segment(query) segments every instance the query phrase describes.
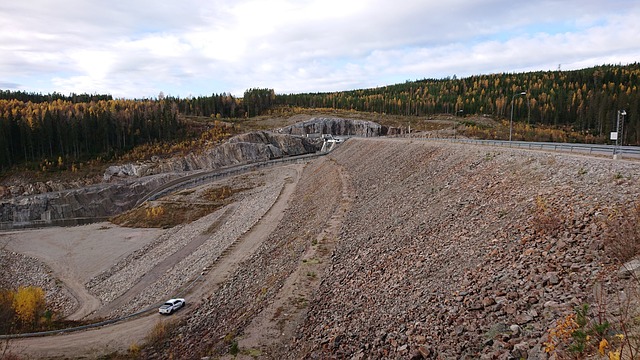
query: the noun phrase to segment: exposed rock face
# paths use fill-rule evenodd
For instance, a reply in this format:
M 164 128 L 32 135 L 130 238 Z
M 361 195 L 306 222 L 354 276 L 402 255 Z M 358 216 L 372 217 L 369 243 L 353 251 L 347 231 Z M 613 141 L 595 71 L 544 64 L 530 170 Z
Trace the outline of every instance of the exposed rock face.
M 41 220 L 48 221 L 52 220 L 89 217 L 107 217 L 132 208 L 142 196 L 184 172 L 203 169 L 214 169 L 228 166 L 265 161 L 272 159 L 317 152 L 323 143 L 317 139 L 260 131 L 241 135 L 231 138 L 228 142 L 200 153 L 191 153 L 183 157 L 176 157 L 166 160 L 156 159 L 147 163 L 133 163 L 108 167 L 104 175 L 104 181 L 113 181 L 111 184 L 100 184 L 87 187 L 49 192 L 28 196 L 22 196 L 31 192 L 17 187 L 0 189 L 4 192 L 11 192 L 13 197 L 0 201 L 0 222 L 23 223 Z
M 316 134 L 349 135 L 365 137 L 369 137 L 382 136 L 387 134 L 388 128 L 374 122 L 362 120 L 338 118 L 331 118 L 317 117 L 310 120 L 292 125 L 281 129 L 279 132 L 287 134 L 297 135 Z
M 214 148 L 209 149 L 202 153 L 191 153 L 183 157 L 176 157 L 165 160 L 157 160 L 152 162 L 112 166 L 107 169 L 104 175 L 104 180 L 109 182 L 114 176 L 121 177 L 140 177 L 169 172 L 180 172 L 204 169 L 214 169 L 222 167 L 268 160 L 288 156 L 300 155 L 318 151 L 322 144 L 314 140 L 299 136 L 293 136 L 262 131 L 238 135 L 232 138 L 227 142 Z
M 58 181 L 53 181 L 29 183 L 24 184 L 24 179 L 14 179 L 8 182 L 4 185 L 0 185 L 0 199 L 8 199 L 14 197 L 35 195 L 50 192 L 67 190 L 67 189 L 84 187 L 93 185 L 102 181 L 102 177 L 99 176 L 93 177 L 75 180 L 70 182 Z
M 52 220 L 91 217 L 106 217 L 130 209 L 140 197 L 169 180 L 172 176 L 154 176 L 139 180 L 115 184 L 103 184 L 82 188 L 56 192 L 52 192 L 30 196 L 17 197 L 0 201 L 0 222 L 23 223 L 40 220 Z

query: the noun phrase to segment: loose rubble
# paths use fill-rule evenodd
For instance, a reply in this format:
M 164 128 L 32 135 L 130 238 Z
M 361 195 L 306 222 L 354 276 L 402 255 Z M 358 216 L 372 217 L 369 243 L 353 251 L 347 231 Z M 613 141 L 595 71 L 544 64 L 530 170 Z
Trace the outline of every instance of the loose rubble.
M 62 317 L 72 312 L 78 305 L 77 301 L 60 280 L 55 277 L 52 271 L 48 266 L 37 259 L 26 255 L 7 250 L 6 248 L 0 248 L 0 285 L 0 289 L 9 289 L 15 291 L 22 287 L 35 286 L 44 290 L 46 303 L 48 308 Z
M 583 304 L 597 305 L 594 288 L 601 289 L 609 300 L 627 288 L 638 263 L 631 261 L 624 267 L 607 255 L 604 243 L 608 215 L 638 202 L 640 170 L 638 163 L 565 154 L 411 139 L 349 139 L 330 154 L 307 164 L 281 221 L 259 248 L 181 320 L 167 339 L 142 350 L 143 358 L 217 358 L 225 355 L 255 317 L 274 301 L 288 278 L 303 265 L 303 256 L 310 247 L 325 248 L 321 235 L 343 198 L 344 173 L 351 183 L 348 210 L 344 215 L 323 274 L 317 274 L 317 292 L 301 301 L 307 314 L 293 339 L 281 339 L 273 348 L 259 349 L 262 358 L 309 359 L 548 359 L 544 344 L 549 330 L 558 320 Z M 149 247 L 135 253 L 87 284 L 105 303 L 116 298 L 134 284 L 130 277 L 143 275 L 164 259 L 167 242 L 185 244 L 225 215 L 219 211 L 191 224 L 171 229 Z M 240 234 L 257 221 L 274 200 L 283 184 L 265 176 L 263 184 L 241 199 L 219 230 Z M 166 278 L 175 289 L 222 253 L 234 239 L 213 237 L 183 261 L 197 266 L 176 266 L 189 272 Z M 133 300 L 136 308 L 153 302 L 163 290 L 158 282 L 159 293 L 150 290 Z M 125 305 L 109 315 L 113 316 L 130 311 Z M 247 354 L 257 349 L 239 349 Z
M 105 304 L 109 311 L 103 315 L 110 318 L 130 314 L 165 300 L 169 297 L 180 295 L 173 293 L 174 289 L 187 285 L 197 277 L 203 269 L 210 266 L 266 213 L 276 200 L 287 178 L 274 176 L 273 169 L 265 173 L 257 172 L 244 176 L 243 179 L 235 178 L 225 181 L 230 182 L 241 180 L 252 189 L 234 195 L 235 202 L 191 223 L 177 226 L 166 231 L 161 237 L 117 263 L 113 267 L 89 281 L 87 288 Z M 192 252 L 158 276 L 157 280 L 151 283 L 144 284 L 144 289 L 133 298 L 116 307 L 109 307 L 109 303 L 123 294 L 137 283 L 144 274 L 155 270 L 156 266 L 195 239 L 204 235 L 207 239 Z M 210 185 L 205 185 L 188 196 L 195 199 Z M 212 224 L 225 216 L 218 227 L 208 231 Z
M 345 218 L 335 249 L 317 292 L 308 302 L 308 316 L 298 329 L 298 336 L 293 341 L 283 340 L 280 350 L 262 354 L 265 358 L 484 359 L 514 358 L 547 359 L 543 344 L 556 320 L 583 303 L 594 304 L 593 287 L 598 280 L 609 295 L 625 288 L 616 273 L 617 265 L 603 253 L 604 224 L 607 212 L 638 201 L 640 168 L 636 163 L 544 152 L 398 139 L 351 139 L 329 156 L 309 165 L 296 191 L 296 199 L 269 241 L 218 290 L 182 325 L 163 350 L 186 358 L 227 353 L 231 341 L 274 296 L 285 279 L 294 271 L 306 246 L 312 246 L 307 239 L 321 231 L 338 199 L 339 189 L 335 169 L 340 166 L 349 174 L 355 188 L 354 201 Z M 159 357 L 159 349 L 150 349 L 147 356 Z

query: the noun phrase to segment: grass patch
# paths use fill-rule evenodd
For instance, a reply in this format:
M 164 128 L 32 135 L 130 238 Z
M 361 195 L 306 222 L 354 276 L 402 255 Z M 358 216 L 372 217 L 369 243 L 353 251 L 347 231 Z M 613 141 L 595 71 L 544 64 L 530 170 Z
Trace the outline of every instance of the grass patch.
M 632 205 L 611 210 L 606 220 L 605 224 L 606 232 L 605 230 L 604 247 L 605 253 L 612 258 L 617 260 L 621 264 L 637 257 L 640 253 L 640 202 Z
M 155 205 L 148 204 L 138 207 L 116 216 L 112 217 L 110 221 L 115 224 L 125 227 L 142 228 L 170 228 L 180 224 L 185 224 L 196 220 L 216 210 L 222 206 L 221 204 L 199 204 L 175 202 L 163 202 Z
M 256 358 L 262 356 L 262 352 L 258 349 L 247 349 L 242 351 L 243 354 L 249 356 Z
M 160 201 L 148 202 L 136 208 L 115 216 L 109 220 L 113 223 L 124 227 L 143 228 L 170 228 L 177 225 L 190 223 L 215 211 L 220 208 L 233 202 L 233 195 L 252 188 L 247 187 L 235 188 L 227 186 L 213 187 L 205 190 L 202 196 L 198 197 L 197 201 L 190 199 L 186 199 L 178 201 Z M 195 193 L 195 190 L 184 190 L 176 194 L 186 196 Z M 210 226 L 207 232 L 212 233 L 220 224 L 216 222 Z
M 231 345 L 230 344 L 229 354 L 235 357 L 235 356 L 239 354 L 240 350 L 239 349 L 238 343 L 237 341 L 233 341 Z
M 294 304 L 298 309 L 302 309 L 307 307 L 309 303 L 307 299 L 303 297 L 299 297 L 299 298 L 294 299 Z
M 146 345 L 155 348 L 160 348 L 170 337 L 172 331 L 176 328 L 177 322 L 173 320 L 158 321 L 147 335 L 145 339 Z
M 314 265 L 322 263 L 322 261 L 318 259 L 314 258 L 309 258 L 311 259 L 304 259 L 303 262 L 304 263 L 308 265 Z
M 204 200 L 213 202 L 222 201 L 232 196 L 234 192 L 231 187 L 227 186 L 223 186 L 218 188 L 210 188 L 205 191 L 202 197 Z

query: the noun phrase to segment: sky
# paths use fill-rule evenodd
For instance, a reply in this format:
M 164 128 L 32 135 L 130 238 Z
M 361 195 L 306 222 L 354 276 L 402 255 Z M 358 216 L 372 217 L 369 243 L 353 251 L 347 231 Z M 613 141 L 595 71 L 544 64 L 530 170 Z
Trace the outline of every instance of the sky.
M 482 74 L 577 69 L 606 64 L 628 64 L 640 61 L 640 1 L 636 0 L 445 0 L 183 0 L 170 2 L 162 0 L 33 0 L 11 1 L 0 1 L 0 89 L 47 93 L 85 93 L 110 94 L 117 98 L 153 98 L 161 94 L 182 97 L 229 93 L 239 97 L 249 88 L 270 88 L 279 94 L 340 91 L 375 87 L 428 78 L 464 77 Z

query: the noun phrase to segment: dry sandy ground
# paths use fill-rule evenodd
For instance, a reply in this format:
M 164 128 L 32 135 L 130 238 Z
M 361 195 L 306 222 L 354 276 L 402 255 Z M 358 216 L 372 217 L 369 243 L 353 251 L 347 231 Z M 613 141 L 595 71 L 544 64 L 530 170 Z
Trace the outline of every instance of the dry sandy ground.
M 112 266 L 119 259 L 140 248 L 162 234 L 163 230 L 153 229 L 147 230 L 123 228 L 109 223 L 102 223 L 85 226 L 68 228 L 53 228 L 31 231 L 7 233 L 0 235 L 10 238 L 9 249 L 36 257 L 49 265 L 58 277 L 78 293 L 83 313 L 88 313 L 100 307 L 100 301 L 89 293 L 83 285 L 89 279 Z M 153 327 L 167 318 L 154 313 L 105 327 L 56 336 L 10 340 L 10 351 L 21 355 L 39 358 L 98 357 L 118 351 L 125 351 L 133 344 L 141 344 Z M 187 295 L 187 307 L 174 315 L 171 320 L 178 320 L 193 310 L 204 297 L 223 282 L 239 263 L 246 260 L 269 235 L 281 220 L 290 198 L 301 175 L 304 164 L 285 166 L 275 171 L 286 181 L 280 191 L 278 198 L 271 208 L 253 228 L 242 236 L 236 243 L 192 289 Z
M 29 230 L 5 233 L 0 233 L 0 241 L 7 241 L 7 246 L 9 250 L 28 255 L 39 259 L 50 267 L 55 274 L 70 290 L 81 305 L 69 318 L 74 319 L 81 319 L 100 306 L 100 301 L 88 292 L 84 285 L 88 280 L 111 267 L 116 262 L 130 253 L 142 247 L 160 235 L 165 230 L 157 229 L 136 229 L 120 227 L 107 222 L 66 228 L 58 227 L 36 230 Z

